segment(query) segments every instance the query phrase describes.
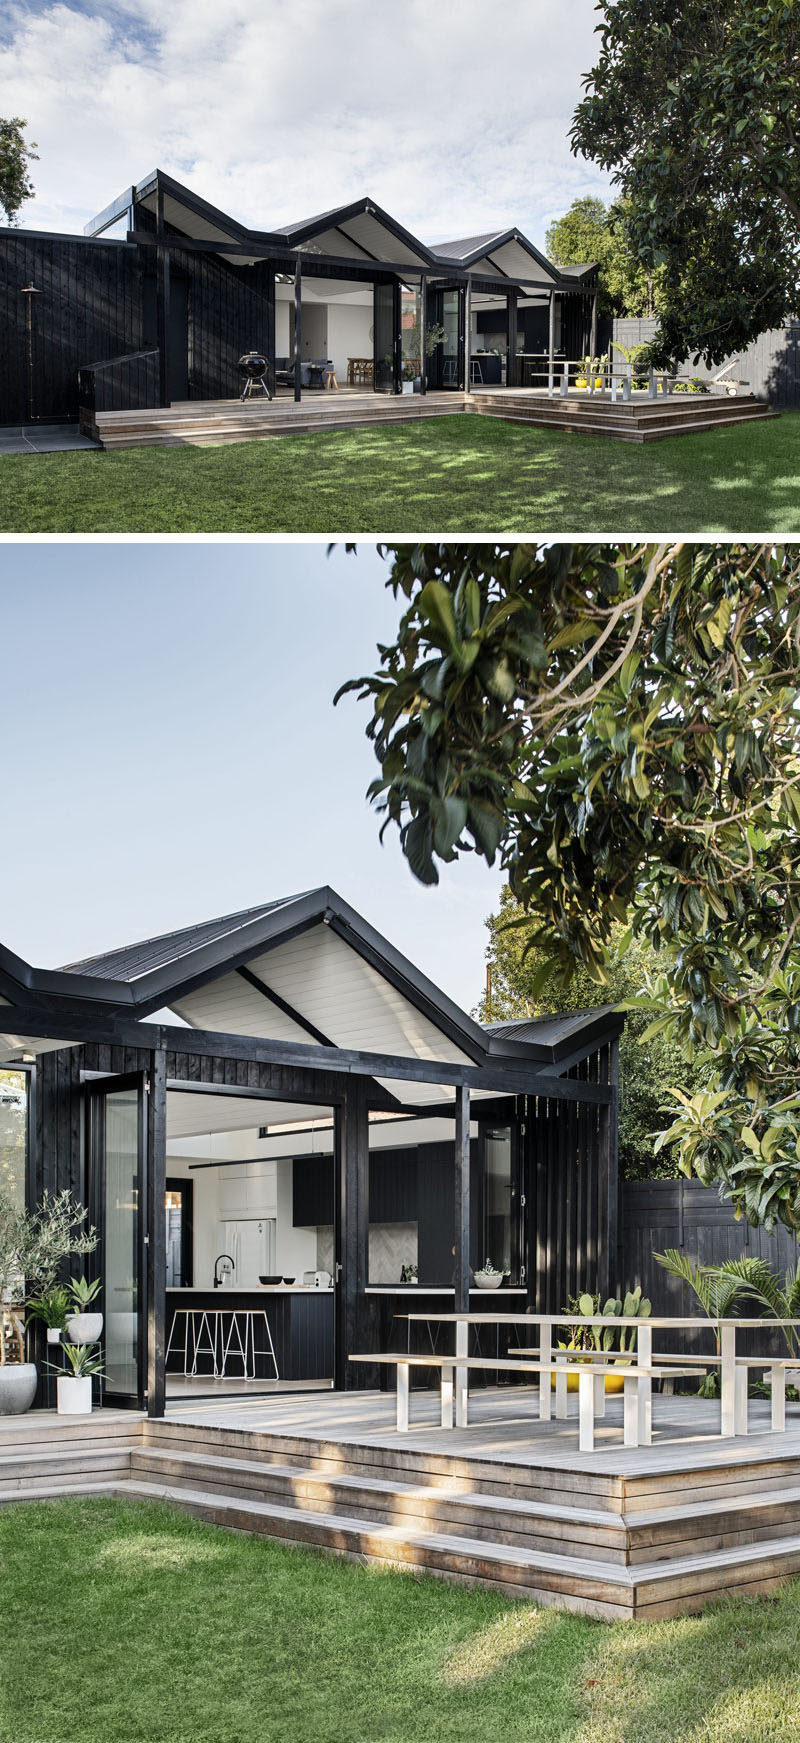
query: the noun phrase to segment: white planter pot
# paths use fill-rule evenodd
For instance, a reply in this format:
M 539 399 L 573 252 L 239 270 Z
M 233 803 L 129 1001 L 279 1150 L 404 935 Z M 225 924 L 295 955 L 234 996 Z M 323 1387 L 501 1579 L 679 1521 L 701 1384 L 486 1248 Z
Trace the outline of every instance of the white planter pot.
M 94 1344 L 99 1340 L 103 1326 L 103 1315 L 99 1312 L 85 1312 L 75 1314 L 68 1319 L 66 1328 L 69 1341 L 74 1344 Z
M 65 1375 L 57 1378 L 57 1410 L 59 1414 L 90 1414 L 92 1409 L 92 1382 L 90 1376 L 77 1377 Z
M 62 1329 L 59 1327 L 48 1327 L 46 1331 L 46 1340 L 48 1345 L 56 1345 L 60 1344 L 62 1336 Z
M 497 1289 L 502 1285 L 503 1279 L 502 1274 L 488 1273 L 479 1270 L 475 1274 L 475 1281 L 479 1288 L 484 1289 Z
M 402 386 L 403 394 L 413 394 L 414 389 L 414 385 L 413 381 L 403 381 Z
M 33 1363 L 0 1366 L 0 1416 L 21 1414 L 29 1410 L 34 1400 L 37 1384 L 37 1368 Z

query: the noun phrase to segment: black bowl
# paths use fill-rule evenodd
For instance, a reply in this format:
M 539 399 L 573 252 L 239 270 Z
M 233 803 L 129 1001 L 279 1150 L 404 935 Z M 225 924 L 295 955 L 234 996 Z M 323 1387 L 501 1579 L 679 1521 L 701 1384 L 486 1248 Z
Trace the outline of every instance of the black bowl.
M 259 1282 L 263 1285 L 279 1285 L 283 1280 L 281 1275 L 265 1275 L 259 1277 Z
M 284 1276 L 283 1281 L 284 1285 L 293 1285 L 295 1282 L 295 1276 L 290 1277 Z

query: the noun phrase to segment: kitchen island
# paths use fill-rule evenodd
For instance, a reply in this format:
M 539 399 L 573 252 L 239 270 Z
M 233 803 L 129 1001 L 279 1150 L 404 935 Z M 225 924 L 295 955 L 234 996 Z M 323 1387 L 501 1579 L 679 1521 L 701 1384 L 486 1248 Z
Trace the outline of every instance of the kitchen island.
M 213 1344 L 217 1348 L 216 1367 L 219 1375 L 226 1343 L 225 1379 L 276 1380 L 290 1382 L 332 1380 L 333 1373 L 334 1289 L 282 1284 L 242 1289 L 230 1286 L 167 1288 L 167 1377 L 190 1375 L 194 1366 L 196 1379 L 214 1379 Z M 249 1335 L 251 1356 L 246 1377 L 241 1352 Z M 269 1350 L 269 1338 L 274 1349 L 275 1365 Z M 267 1338 L 263 1315 L 270 1331 Z

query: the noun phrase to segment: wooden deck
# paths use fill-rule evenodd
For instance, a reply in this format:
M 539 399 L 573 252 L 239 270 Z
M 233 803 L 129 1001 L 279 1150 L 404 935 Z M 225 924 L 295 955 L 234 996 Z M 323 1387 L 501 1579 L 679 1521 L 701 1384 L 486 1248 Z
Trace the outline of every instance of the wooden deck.
M 777 416 L 765 402 L 749 397 L 671 395 L 654 401 L 640 395 L 630 402 L 612 402 L 609 394 L 572 392 L 568 398 L 549 398 L 545 389 L 474 388 L 470 393 L 447 391 L 395 396 L 354 389 L 305 394 L 300 403 L 283 394 L 274 399 L 189 401 L 154 410 L 99 412 L 81 427 L 106 449 L 161 445 L 202 446 L 329 430 L 380 426 L 468 412 L 541 428 L 584 433 L 637 443 Z
M 410 1433 L 395 1433 L 393 1396 L 385 1393 L 311 1393 L 174 1403 L 163 1422 L 108 1408 L 72 1423 L 46 1411 L 0 1421 L 0 1502 L 66 1494 L 115 1494 L 167 1500 L 223 1526 L 504 1591 L 511 1596 L 613 1619 L 692 1612 L 719 1595 L 766 1592 L 800 1569 L 800 1405 L 789 1406 L 786 1434 L 769 1433 L 767 1403 L 751 1401 L 751 1435 L 724 1442 L 719 1436 L 719 1406 L 689 1397 L 654 1399 L 654 1446 L 628 1451 L 622 1445 L 621 1402 L 610 1398 L 595 1454 L 577 1453 L 577 1421 L 539 1423 L 536 1390 L 505 1387 L 473 1394 L 468 1429 L 448 1432 L 438 1426 L 438 1394 L 414 1392 Z

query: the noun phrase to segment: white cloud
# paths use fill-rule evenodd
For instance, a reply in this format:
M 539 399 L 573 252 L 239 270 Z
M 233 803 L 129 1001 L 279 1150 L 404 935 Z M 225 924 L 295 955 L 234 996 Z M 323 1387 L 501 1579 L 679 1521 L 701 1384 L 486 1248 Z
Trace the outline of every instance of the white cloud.
M 3 113 L 24 115 L 39 147 L 35 200 L 22 210 L 26 227 L 77 230 L 116 194 L 158 165 L 249 224 L 268 228 L 368 193 L 424 239 L 438 241 L 512 221 L 542 245 L 547 222 L 581 193 L 608 191 L 603 173 L 569 153 L 568 131 L 582 76 L 595 59 L 595 0 L 508 0 L 496 13 L 482 0 L 406 0 L 403 8 L 376 0 L 174 0 L 126 0 L 125 5 L 90 0 L 84 6 L 40 3 L 11 6 L 0 47 Z

